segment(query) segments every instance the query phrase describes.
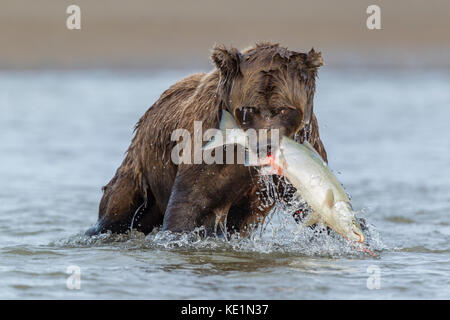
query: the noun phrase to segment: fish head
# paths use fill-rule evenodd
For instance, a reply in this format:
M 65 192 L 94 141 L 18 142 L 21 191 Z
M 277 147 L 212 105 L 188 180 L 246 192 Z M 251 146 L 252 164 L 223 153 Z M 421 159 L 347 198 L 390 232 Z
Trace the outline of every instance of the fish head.
M 350 240 L 356 241 L 359 242 L 364 243 L 365 239 L 365 237 L 360 225 L 356 218 L 353 218 L 352 225 L 352 231 L 354 235 Z
M 325 224 L 348 240 L 362 243 L 365 241 L 365 237 L 360 225 L 356 218 L 354 213 L 350 206 L 347 202 L 341 201 L 337 201 L 329 211 L 329 215 L 325 215 L 324 219 Z

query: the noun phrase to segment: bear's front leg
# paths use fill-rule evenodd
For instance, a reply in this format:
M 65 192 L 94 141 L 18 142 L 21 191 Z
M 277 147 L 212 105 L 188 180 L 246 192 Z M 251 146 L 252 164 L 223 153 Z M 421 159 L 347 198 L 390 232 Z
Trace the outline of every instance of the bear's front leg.
M 218 221 L 226 226 L 226 218 L 229 209 L 232 204 L 246 196 L 251 188 L 251 169 L 243 165 L 235 164 L 222 165 L 216 164 L 208 165 L 202 164 L 200 165 L 180 165 L 176 176 L 169 201 L 165 212 L 163 224 L 163 230 L 167 230 L 175 232 L 192 231 L 197 227 L 204 226 L 208 232 L 216 230 Z

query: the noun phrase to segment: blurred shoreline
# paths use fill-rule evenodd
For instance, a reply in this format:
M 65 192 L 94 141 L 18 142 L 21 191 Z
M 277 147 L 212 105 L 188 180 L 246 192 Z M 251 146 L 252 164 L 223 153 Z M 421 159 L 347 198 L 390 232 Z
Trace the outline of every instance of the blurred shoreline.
M 218 1 L 198 0 L 187 2 L 168 0 L 132 0 L 125 2 L 119 0 L 99 1 L 80 0 L 75 3 L 81 8 L 81 30 L 67 30 L 66 25 L 66 8 L 74 3 L 70 0 L 39 0 L 30 2 L 25 0 L 4 0 L 0 6 L 0 70 L 85 69 L 150 70 L 167 69 L 206 70 L 212 68 L 208 55 L 215 42 L 243 49 L 259 41 L 277 42 L 293 50 L 306 51 L 313 47 L 323 52 L 326 66 L 330 68 L 357 68 L 404 69 L 417 68 L 450 69 L 450 2 L 443 0 L 400 0 L 396 1 L 342 0 L 338 2 L 329 0 L 282 0 L 276 3 L 266 0 L 244 2 L 236 0 Z M 375 3 L 381 7 L 381 30 L 368 30 L 366 26 L 366 7 Z

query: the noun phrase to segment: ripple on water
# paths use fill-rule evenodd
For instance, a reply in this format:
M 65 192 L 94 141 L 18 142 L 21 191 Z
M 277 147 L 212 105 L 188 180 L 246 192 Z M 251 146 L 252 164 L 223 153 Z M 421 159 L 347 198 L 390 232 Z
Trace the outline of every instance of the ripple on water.
M 64 254 L 50 249 L 46 246 L 38 246 L 34 247 L 30 246 L 12 246 L 8 247 L 5 247 L 1 249 L 2 255 L 23 256 L 64 256 Z
M 450 249 L 431 249 L 424 246 L 413 246 L 415 247 L 397 248 L 393 248 L 393 251 L 399 252 L 418 253 L 426 253 L 441 254 L 450 253 Z
M 416 221 L 412 219 L 407 217 L 397 216 L 387 216 L 389 217 L 385 217 L 384 220 L 390 222 L 394 223 L 407 224 L 411 224 L 416 222 Z

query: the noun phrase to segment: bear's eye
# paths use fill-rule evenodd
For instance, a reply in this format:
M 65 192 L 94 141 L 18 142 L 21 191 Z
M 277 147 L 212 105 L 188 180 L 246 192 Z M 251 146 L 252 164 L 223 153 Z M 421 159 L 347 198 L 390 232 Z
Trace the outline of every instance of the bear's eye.
M 256 108 L 254 107 L 249 107 L 247 106 L 242 108 L 243 113 L 248 113 L 252 114 L 256 113 Z
M 244 123 L 248 121 L 258 112 L 257 108 L 248 106 L 246 106 L 238 109 L 239 117 L 242 121 Z
M 278 111 L 275 113 L 282 115 L 287 115 L 291 108 L 287 107 L 282 107 L 276 110 Z

